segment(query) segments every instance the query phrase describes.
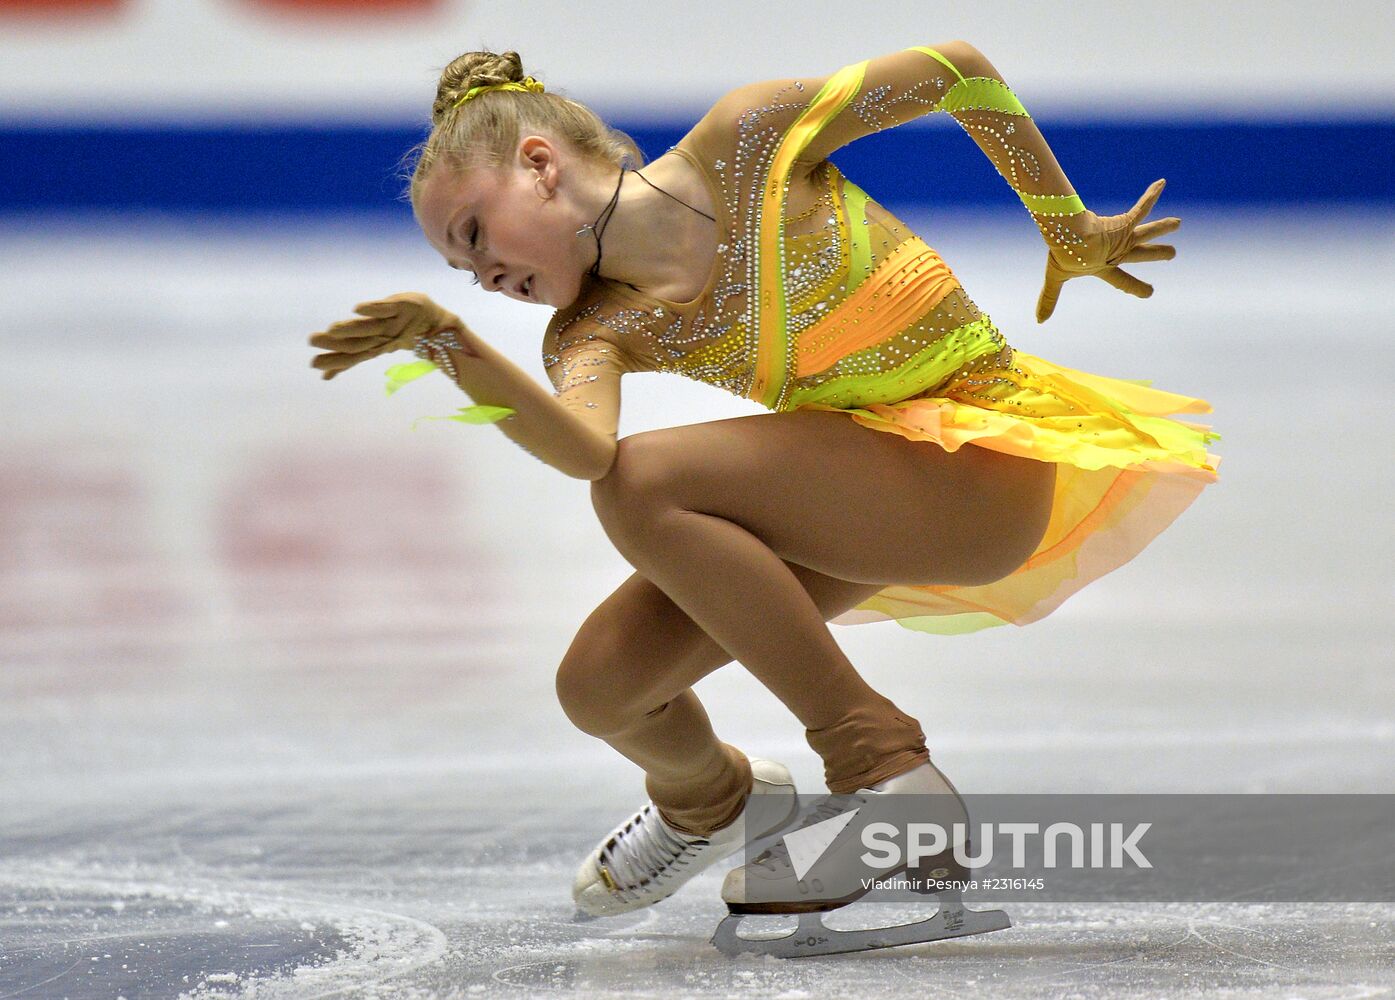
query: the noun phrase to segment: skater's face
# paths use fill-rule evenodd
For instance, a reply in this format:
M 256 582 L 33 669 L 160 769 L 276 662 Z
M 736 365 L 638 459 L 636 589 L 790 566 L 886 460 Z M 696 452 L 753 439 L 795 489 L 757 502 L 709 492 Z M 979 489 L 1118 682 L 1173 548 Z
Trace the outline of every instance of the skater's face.
M 526 302 L 562 307 L 574 302 L 595 254 L 594 243 L 575 238 L 580 226 L 578 200 L 589 176 L 583 162 L 543 136 L 532 135 L 522 139 L 511 162 L 497 169 L 482 167 L 462 171 L 444 163 L 429 173 L 419 190 L 413 210 L 426 238 L 451 266 L 469 272 L 483 288 Z

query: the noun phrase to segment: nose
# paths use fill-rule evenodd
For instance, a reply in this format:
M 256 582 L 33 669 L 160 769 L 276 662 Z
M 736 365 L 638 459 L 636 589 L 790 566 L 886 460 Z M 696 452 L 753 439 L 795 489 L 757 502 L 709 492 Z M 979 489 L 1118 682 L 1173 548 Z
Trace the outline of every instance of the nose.
M 490 291 L 510 291 L 512 287 L 507 276 L 507 272 L 501 265 L 490 268 L 482 282 L 485 288 Z

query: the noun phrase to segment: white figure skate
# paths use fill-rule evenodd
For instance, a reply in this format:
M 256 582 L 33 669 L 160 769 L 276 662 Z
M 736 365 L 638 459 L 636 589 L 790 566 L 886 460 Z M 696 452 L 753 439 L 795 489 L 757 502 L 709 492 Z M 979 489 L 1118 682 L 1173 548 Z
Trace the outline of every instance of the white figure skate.
M 705 837 L 683 833 L 667 825 L 651 801 L 605 837 L 581 865 L 572 886 L 579 918 L 614 915 L 651 905 L 670 896 L 697 873 L 741 850 L 747 839 L 746 807 L 731 824 Z M 797 811 L 796 788 L 787 767 L 775 761 L 750 758 L 754 781 L 751 795 L 776 795 L 788 799 L 788 808 L 772 811 L 784 818 L 767 829 L 748 831 L 752 840 L 779 831 L 793 819 Z
M 773 846 L 750 862 L 728 872 L 721 892 L 730 912 L 716 928 L 711 942 L 729 958 L 744 953 L 787 958 L 833 954 L 919 943 L 1004 929 L 1012 925 L 1002 910 L 978 911 L 965 909 L 959 889 L 943 883 L 968 880 L 971 874 L 954 858 L 952 849 L 883 874 L 887 877 L 900 876 L 923 887 L 913 890 L 938 897 L 941 907 L 934 916 L 906 924 L 846 931 L 825 926 L 821 914 L 852 903 L 872 889 L 862 883 L 867 868 L 856 863 L 840 863 L 840 857 L 851 859 L 865 850 L 857 836 L 863 824 L 847 821 L 818 856 L 819 878 L 805 866 L 806 881 L 798 877 L 786 840 L 789 834 L 849 813 L 875 796 L 890 793 L 951 793 L 956 799 L 952 822 L 941 822 L 948 829 L 956 821 L 968 828 L 967 811 L 952 784 L 930 763 L 850 795 L 830 795 L 821 800 Z M 799 927 L 783 936 L 741 937 L 737 931 L 745 917 L 755 914 L 797 914 Z M 927 882 L 944 888 L 929 888 Z

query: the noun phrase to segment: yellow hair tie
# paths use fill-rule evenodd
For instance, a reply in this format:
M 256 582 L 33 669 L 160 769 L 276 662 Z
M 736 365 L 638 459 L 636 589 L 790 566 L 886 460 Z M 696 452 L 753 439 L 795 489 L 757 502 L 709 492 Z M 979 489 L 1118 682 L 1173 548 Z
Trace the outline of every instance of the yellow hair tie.
M 531 76 L 526 76 L 522 82 L 511 81 L 499 84 L 483 85 L 472 88 L 453 104 L 453 108 L 459 108 L 467 101 L 485 91 L 498 90 L 513 90 L 543 93 L 545 88 L 542 83 L 536 80 Z

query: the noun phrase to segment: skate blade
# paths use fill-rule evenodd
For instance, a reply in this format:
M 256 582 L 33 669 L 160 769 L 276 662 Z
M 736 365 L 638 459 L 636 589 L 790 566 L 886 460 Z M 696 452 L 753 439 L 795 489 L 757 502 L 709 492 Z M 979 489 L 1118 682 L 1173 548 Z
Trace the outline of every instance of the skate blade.
M 962 902 L 955 900 L 942 900 L 940 910 L 930 918 L 896 926 L 843 931 L 827 927 L 822 923 L 822 913 L 816 911 L 798 914 L 798 927 L 786 935 L 745 938 L 737 933 L 746 914 L 728 914 L 717 927 L 710 943 L 729 958 L 745 953 L 790 958 L 837 954 L 934 941 L 1005 929 L 1011 926 L 1010 920 L 1003 910 L 974 911 L 964 908 Z

